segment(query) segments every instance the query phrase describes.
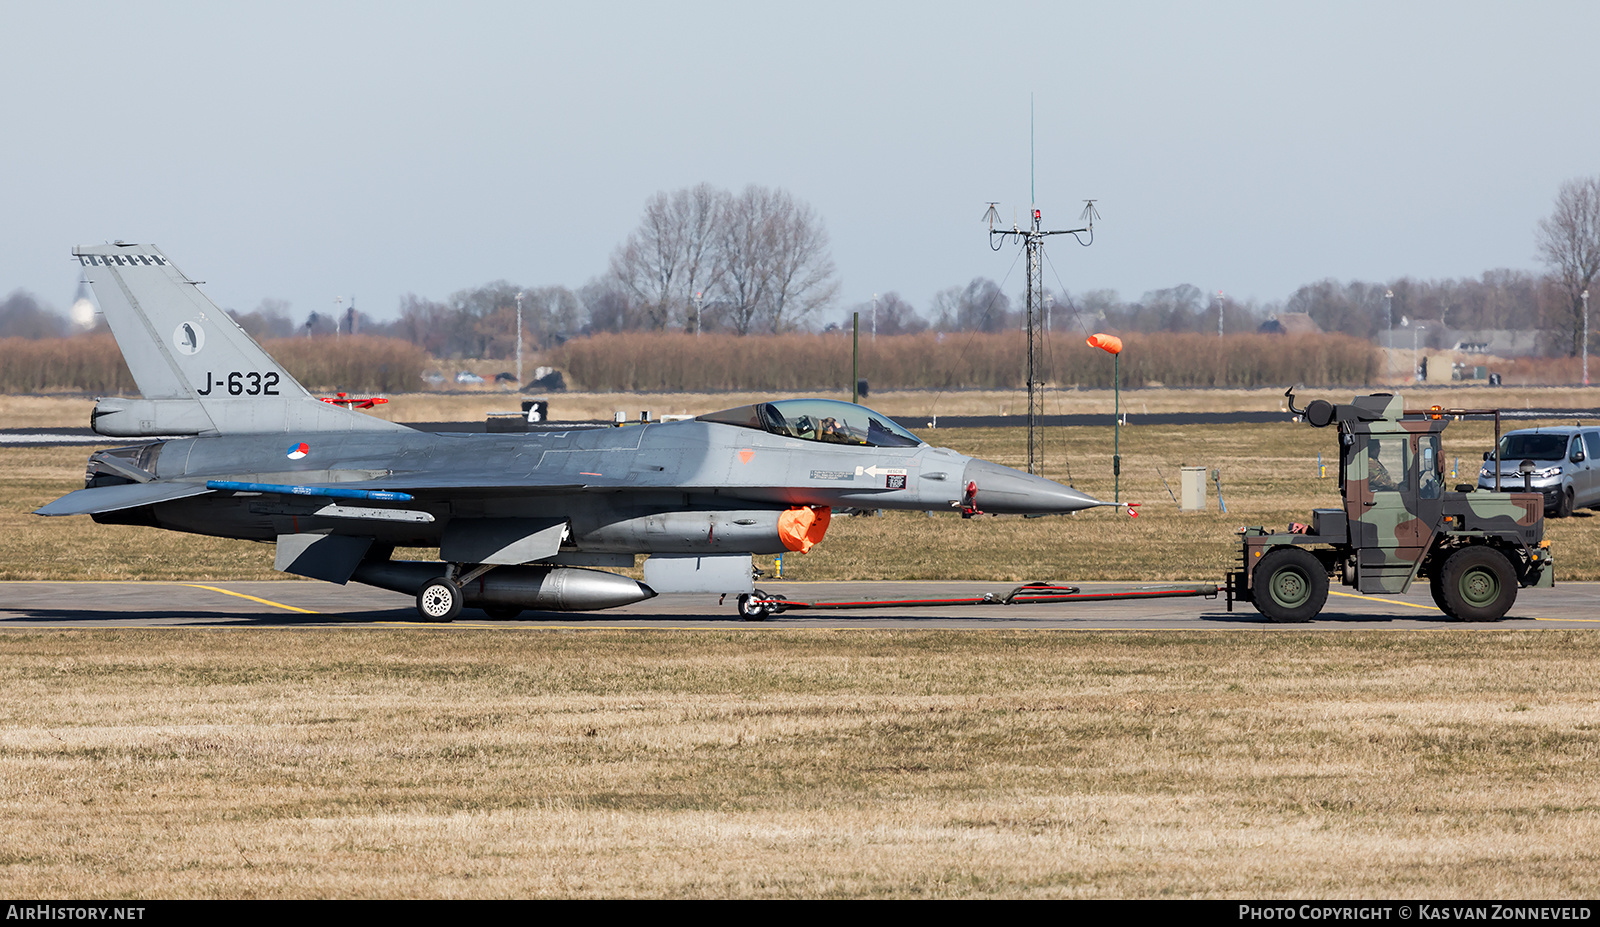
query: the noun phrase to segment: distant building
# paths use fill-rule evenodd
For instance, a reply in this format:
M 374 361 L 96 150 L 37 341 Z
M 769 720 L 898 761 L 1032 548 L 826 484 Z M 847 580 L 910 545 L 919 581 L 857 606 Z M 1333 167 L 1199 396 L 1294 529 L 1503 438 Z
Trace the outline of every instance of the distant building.
M 1531 329 L 1515 330 L 1502 329 L 1470 330 L 1446 329 L 1441 343 L 1458 353 L 1488 355 L 1507 358 L 1540 355 L 1542 347 L 1540 331 Z
M 1319 325 L 1306 313 L 1280 313 L 1260 325 L 1257 330 L 1259 333 L 1278 334 L 1314 334 L 1323 332 Z

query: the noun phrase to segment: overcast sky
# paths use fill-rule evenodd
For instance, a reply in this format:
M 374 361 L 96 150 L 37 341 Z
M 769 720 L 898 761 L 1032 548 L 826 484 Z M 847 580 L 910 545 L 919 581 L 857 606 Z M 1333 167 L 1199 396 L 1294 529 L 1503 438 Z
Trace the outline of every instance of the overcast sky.
M 4 3 L 0 4 L 0 294 L 22 287 L 64 311 L 78 279 L 71 246 L 116 239 L 156 242 L 222 306 L 248 312 L 264 298 L 288 299 L 297 318 L 354 294 L 363 312 L 392 318 L 404 293 L 434 298 L 493 280 L 578 287 L 605 270 L 611 250 L 636 226 L 647 196 L 707 181 L 734 190 L 751 183 L 786 188 L 825 220 L 842 286 L 838 308 L 896 290 L 925 313 L 933 293 L 981 274 L 1022 289 L 1013 248 L 990 252 L 981 218 L 990 199 L 1008 220 L 1029 208 L 1029 95 L 1034 97 L 1037 199 L 1051 228 L 1072 222 L 1091 196 L 1103 216 L 1092 248 L 1054 240 L 1045 282 L 1077 292 L 1111 287 L 1127 298 L 1181 283 L 1271 301 L 1319 278 L 1469 277 L 1497 267 L 1538 269 L 1532 233 L 1565 179 L 1600 173 L 1600 3 L 1081 3 L 843 4 L 659 3 Z

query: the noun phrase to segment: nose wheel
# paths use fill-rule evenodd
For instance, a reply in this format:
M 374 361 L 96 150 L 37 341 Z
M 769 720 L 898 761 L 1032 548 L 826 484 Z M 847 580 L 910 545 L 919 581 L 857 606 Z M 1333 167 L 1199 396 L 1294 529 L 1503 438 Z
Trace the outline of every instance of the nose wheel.
M 783 609 L 781 603 L 786 597 L 782 595 L 770 595 L 756 588 L 753 593 L 740 594 L 737 600 L 737 607 L 740 617 L 746 621 L 762 621 Z

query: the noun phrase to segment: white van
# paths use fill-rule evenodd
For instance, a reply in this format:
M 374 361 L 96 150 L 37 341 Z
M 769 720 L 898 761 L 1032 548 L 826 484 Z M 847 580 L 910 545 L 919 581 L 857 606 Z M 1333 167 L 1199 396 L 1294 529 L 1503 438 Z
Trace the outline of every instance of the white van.
M 1502 434 L 1500 446 L 1500 478 L 1502 491 L 1522 491 L 1525 479 L 1520 469 L 1523 461 L 1531 461 L 1533 469 L 1528 482 L 1530 490 L 1543 493 L 1546 512 L 1559 517 L 1568 517 L 1577 508 L 1600 507 L 1600 427 L 1563 426 L 1518 430 Z M 1495 489 L 1494 454 L 1487 454 L 1477 482 L 1480 489 Z

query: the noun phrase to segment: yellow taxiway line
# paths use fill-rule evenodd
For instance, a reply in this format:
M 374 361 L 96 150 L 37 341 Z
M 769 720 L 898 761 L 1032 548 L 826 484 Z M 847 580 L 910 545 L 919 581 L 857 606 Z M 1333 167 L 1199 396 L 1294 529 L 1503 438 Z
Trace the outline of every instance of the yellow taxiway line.
M 1435 606 L 1410 603 L 1391 598 L 1339 592 L 1330 590 L 1331 595 L 1396 604 L 1408 607 L 1433 611 L 1439 611 Z
M 279 608 L 294 612 L 308 614 L 320 614 L 316 611 L 297 607 L 213 586 L 190 583 L 180 583 L 180 585 L 216 592 L 237 597 L 273 607 Z

